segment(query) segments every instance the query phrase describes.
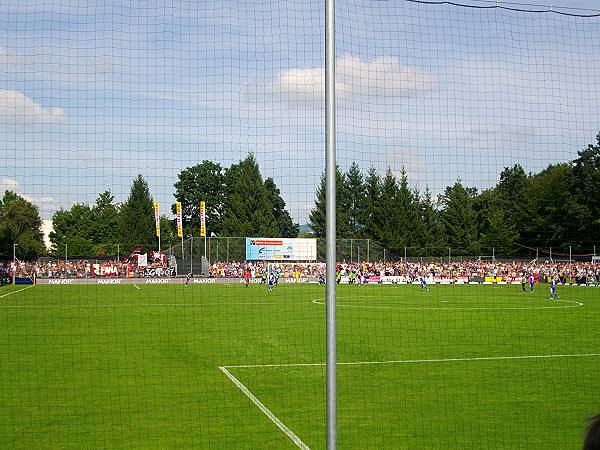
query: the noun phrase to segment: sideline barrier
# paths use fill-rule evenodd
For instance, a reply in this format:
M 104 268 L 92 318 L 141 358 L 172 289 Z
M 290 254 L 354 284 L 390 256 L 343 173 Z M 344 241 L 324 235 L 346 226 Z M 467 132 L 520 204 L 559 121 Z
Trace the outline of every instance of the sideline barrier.
M 136 284 L 181 285 L 185 284 L 186 278 L 182 277 L 115 278 L 37 278 L 36 285 L 107 285 Z M 470 278 L 462 277 L 456 280 L 436 278 L 432 280 L 427 280 L 428 284 L 435 285 L 483 285 L 487 284 L 508 285 L 519 285 L 521 281 L 506 281 L 492 282 L 486 281 L 481 277 L 474 277 Z M 246 279 L 238 277 L 197 277 L 191 279 L 189 284 L 244 284 Z M 412 281 L 408 278 L 403 276 L 382 276 L 374 280 L 373 278 L 367 281 L 367 285 L 392 285 L 421 284 L 418 280 Z M 301 277 L 297 284 L 318 284 L 318 277 Z M 577 280 L 571 280 L 564 285 L 589 286 L 600 286 L 598 283 L 582 283 Z M 296 284 L 295 278 L 280 278 L 277 284 L 284 285 Z M 251 284 L 261 284 L 262 280 L 257 277 L 250 280 Z M 348 277 L 342 277 L 340 284 L 351 284 Z M 27 278 L 28 283 L 22 282 L 16 284 L 32 284 L 31 279 Z M 542 280 L 542 285 L 546 283 Z

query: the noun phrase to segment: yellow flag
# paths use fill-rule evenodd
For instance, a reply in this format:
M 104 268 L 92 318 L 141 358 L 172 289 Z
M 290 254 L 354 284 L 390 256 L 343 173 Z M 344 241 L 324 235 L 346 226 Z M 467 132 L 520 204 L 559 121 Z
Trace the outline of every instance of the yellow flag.
M 201 200 L 200 205 L 200 236 L 204 237 L 205 235 L 206 237 L 205 215 L 205 202 Z
M 176 209 L 177 229 L 178 237 L 182 237 L 183 236 L 182 225 L 182 211 L 181 202 L 176 202 Z
M 159 205 L 158 201 L 154 201 L 155 222 L 156 230 L 156 236 L 160 237 L 160 226 L 159 209 Z

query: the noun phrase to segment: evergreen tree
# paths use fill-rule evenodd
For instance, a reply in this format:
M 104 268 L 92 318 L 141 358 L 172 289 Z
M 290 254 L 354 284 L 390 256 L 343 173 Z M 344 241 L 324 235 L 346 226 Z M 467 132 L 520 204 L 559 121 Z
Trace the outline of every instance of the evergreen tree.
M 586 149 L 578 152 L 578 158 L 573 161 L 572 177 L 570 183 L 570 189 L 578 206 L 577 209 L 571 211 L 571 216 L 573 220 L 578 226 L 575 232 L 579 234 L 578 239 L 581 243 L 577 245 L 578 249 L 585 250 L 600 242 L 600 202 L 597 200 L 600 192 L 600 133 L 596 137 L 597 143 L 588 145 Z
M 443 209 L 441 212 L 441 217 L 445 232 L 447 243 L 453 254 L 474 256 L 479 254 L 479 243 L 478 243 L 476 215 L 473 205 L 473 200 L 476 194 L 476 188 L 464 188 L 459 180 L 452 186 L 447 186 L 444 193 L 441 197 L 441 202 Z
M 440 219 L 440 215 L 433 200 L 431 192 L 427 186 L 425 192 L 420 202 L 420 212 L 423 223 L 423 232 L 422 247 L 424 256 L 437 256 L 444 255 L 447 251 L 447 244 L 445 238 L 445 234 L 443 225 Z
M 41 231 L 41 220 L 37 206 L 11 191 L 5 191 L 3 198 L 0 201 L 0 257 L 7 260 L 12 260 L 13 256 L 13 244 L 18 244 L 15 249 L 17 257 L 24 259 L 28 259 L 37 257 L 45 253 L 45 247 L 43 241 L 43 235 Z
M 356 238 L 361 237 L 364 226 L 365 216 L 365 209 L 364 211 L 366 192 L 366 188 L 364 182 L 364 178 L 357 164 L 353 162 L 346 174 L 346 181 L 348 204 L 348 212 L 347 210 L 349 238 Z
M 242 237 L 255 236 L 280 237 L 281 235 L 278 224 L 273 212 L 273 205 L 268 191 L 262 179 L 259 168 L 254 156 L 250 154 L 243 160 L 227 169 L 224 176 L 226 197 L 223 216 L 222 229 L 222 235 L 229 236 L 238 236 Z
M 485 227 L 480 236 L 480 242 L 483 253 L 489 254 L 493 254 L 497 257 L 510 257 L 514 255 L 516 249 L 514 244 L 518 239 L 518 233 L 516 228 L 502 210 L 498 208 L 491 208 L 486 211 L 487 215 L 485 219 Z
M 142 248 L 145 253 L 158 248 L 158 243 L 155 231 L 155 224 L 153 202 L 149 192 L 148 185 L 140 173 L 133 181 L 129 197 L 126 202 L 122 205 L 120 217 L 121 243 L 121 253 L 131 252 L 138 247 Z
M 280 194 L 280 192 L 272 178 L 266 178 L 264 185 L 267 191 L 268 197 L 272 205 L 272 210 L 278 229 L 278 236 L 282 237 L 293 238 L 297 237 L 299 232 L 299 225 L 293 221 L 289 213 L 285 208 L 286 204 Z
M 520 225 L 523 230 L 521 234 L 525 245 L 532 247 L 552 247 L 556 250 L 567 252 L 570 245 L 574 251 L 579 251 L 584 249 L 581 239 L 585 236 L 582 232 L 582 223 L 575 219 L 582 216 L 581 207 L 571 189 L 573 180 L 573 169 L 571 164 L 564 164 L 552 165 L 540 173 L 530 177 L 523 202 L 526 213 L 521 220 Z
M 348 193 L 345 176 L 337 165 L 336 167 L 336 237 L 346 239 L 349 235 L 349 217 L 348 212 L 349 206 Z M 326 176 L 322 173 L 320 185 L 316 192 L 315 207 L 309 214 L 310 225 L 316 237 L 321 238 L 325 238 L 326 224 Z
M 363 218 L 362 218 L 364 226 L 363 233 L 364 236 L 371 239 L 377 239 L 377 234 L 376 230 L 377 226 L 376 222 L 378 218 L 377 209 L 379 208 L 382 198 L 382 184 L 381 179 L 375 168 L 370 168 L 364 182 L 365 192 L 363 214 Z
M 398 211 L 398 239 L 399 251 L 403 247 L 407 247 L 417 254 L 420 252 L 424 236 L 424 225 L 419 210 L 419 204 L 418 193 L 410 189 L 408 181 L 408 177 L 404 168 L 402 168 L 400 180 L 397 191 L 395 201 Z
M 398 185 L 395 177 L 389 168 L 382 182 L 381 193 L 381 200 L 375 210 L 375 222 L 374 226 L 375 234 L 374 238 L 389 250 L 397 252 L 401 250 L 403 251 L 404 243 L 402 232 L 400 225 L 399 211 L 397 203 L 398 195 Z

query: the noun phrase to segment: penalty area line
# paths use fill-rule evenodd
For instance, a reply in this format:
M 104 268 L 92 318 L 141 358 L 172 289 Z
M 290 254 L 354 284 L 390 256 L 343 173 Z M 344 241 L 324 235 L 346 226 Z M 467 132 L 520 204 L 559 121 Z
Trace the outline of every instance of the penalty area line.
M 0 296 L 0 298 L 3 298 L 17 293 L 31 288 L 35 286 L 32 285 L 15 291 L 10 292 L 6 294 Z
M 406 360 L 370 361 L 348 362 L 336 362 L 337 366 L 381 365 L 402 364 L 437 363 L 462 362 L 494 361 L 513 360 L 571 358 L 599 357 L 600 353 L 586 353 L 584 354 L 560 354 L 538 355 L 497 356 L 483 357 L 459 358 L 418 359 Z M 293 363 L 289 364 L 274 364 L 234 365 L 221 366 L 224 368 L 272 368 L 295 367 L 324 367 L 327 363 Z
M 219 368 L 253 403 L 279 428 L 301 449 L 306 450 L 310 450 L 310 448 L 280 420 L 242 383 L 223 366 L 220 366 Z

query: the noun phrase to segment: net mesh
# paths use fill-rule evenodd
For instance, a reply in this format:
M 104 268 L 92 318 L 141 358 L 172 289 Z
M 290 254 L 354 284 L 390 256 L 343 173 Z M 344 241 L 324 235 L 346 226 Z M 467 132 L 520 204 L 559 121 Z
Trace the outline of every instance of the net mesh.
M 326 448 L 325 354 L 325 281 L 337 283 L 338 353 L 338 447 L 343 448 L 577 448 L 589 417 L 600 408 L 597 385 L 600 357 L 597 307 L 600 269 L 595 245 L 600 245 L 600 143 L 599 14 L 595 11 L 485 2 L 336 0 L 337 190 L 336 280 L 325 280 L 324 6 L 322 1 L 112 2 L 0 0 L 0 447 L 9 448 Z

